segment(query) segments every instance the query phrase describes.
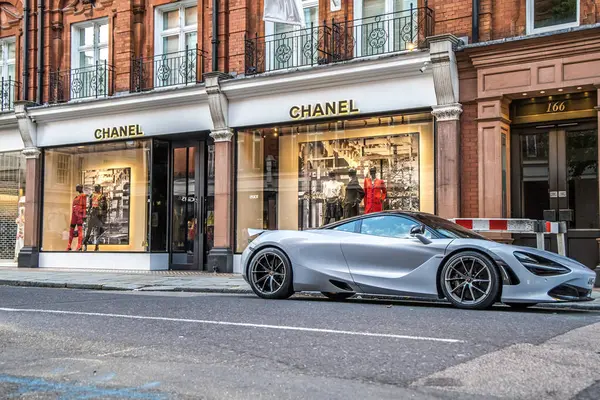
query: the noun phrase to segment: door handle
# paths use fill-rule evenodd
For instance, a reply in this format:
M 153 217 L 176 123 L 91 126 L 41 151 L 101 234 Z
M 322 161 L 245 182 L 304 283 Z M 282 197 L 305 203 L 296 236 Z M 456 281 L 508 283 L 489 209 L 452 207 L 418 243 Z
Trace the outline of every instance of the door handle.
M 197 232 L 203 234 L 204 234 L 205 229 L 205 225 L 204 198 L 203 196 L 200 196 L 199 207 L 199 216 L 198 227 Z

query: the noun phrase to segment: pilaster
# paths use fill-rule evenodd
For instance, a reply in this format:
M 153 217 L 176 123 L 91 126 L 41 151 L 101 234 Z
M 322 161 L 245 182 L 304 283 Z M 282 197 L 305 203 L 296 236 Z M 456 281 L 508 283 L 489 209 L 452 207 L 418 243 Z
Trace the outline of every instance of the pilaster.
M 233 149 L 232 142 L 234 134 L 228 125 L 228 99 L 221 90 L 220 84 L 222 80 L 230 78 L 229 75 L 218 72 L 212 72 L 204 75 L 206 84 L 206 88 L 213 127 L 210 135 L 215 143 L 215 187 L 214 191 L 215 217 L 214 246 L 208 256 L 208 269 L 217 272 L 233 272 L 233 234 L 234 230 L 233 211 Z

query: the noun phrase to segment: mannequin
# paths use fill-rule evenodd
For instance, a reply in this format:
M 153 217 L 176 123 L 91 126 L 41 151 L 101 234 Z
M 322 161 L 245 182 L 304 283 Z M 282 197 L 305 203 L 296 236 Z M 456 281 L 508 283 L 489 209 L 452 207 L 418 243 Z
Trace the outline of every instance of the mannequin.
M 369 171 L 369 176 L 366 177 L 364 181 L 365 199 L 365 214 L 369 213 L 378 212 L 383 210 L 383 203 L 386 197 L 387 193 L 384 181 L 376 178 L 376 167 L 371 167 Z
M 72 211 L 69 235 L 67 251 L 71 251 L 71 243 L 74 237 L 78 237 L 78 243 L 76 251 L 82 251 L 83 233 L 83 224 L 86 214 L 86 208 L 87 196 L 83 192 L 83 186 L 79 184 L 75 187 L 78 194 L 74 197 L 72 205 Z M 77 227 L 77 231 L 75 231 L 75 227 Z
M 92 194 L 89 198 L 88 212 L 87 229 L 86 235 L 84 241 L 84 251 L 87 251 L 87 246 L 89 243 L 90 237 L 93 231 L 94 237 L 95 251 L 99 250 L 98 238 L 105 232 L 104 226 L 106 219 L 108 208 L 106 196 L 102 193 L 102 189 L 100 185 L 96 185 Z
M 347 186 L 346 189 L 344 201 L 343 217 L 346 218 L 354 217 L 359 215 L 359 206 L 365 195 L 365 193 L 363 189 L 358 182 L 356 171 L 357 170 L 351 169 L 349 171 L 350 181 Z
M 341 203 L 341 199 L 343 183 L 336 181 L 335 171 L 329 171 L 329 181 L 323 182 L 322 186 L 323 194 L 325 198 L 325 205 L 326 207 L 324 219 L 324 224 L 337 221 L 341 219 L 343 213 Z
M 18 216 L 15 221 L 17 225 L 17 229 L 15 249 L 14 261 L 17 262 L 20 251 L 24 246 L 24 234 L 25 212 L 25 197 L 21 197 L 19 201 Z

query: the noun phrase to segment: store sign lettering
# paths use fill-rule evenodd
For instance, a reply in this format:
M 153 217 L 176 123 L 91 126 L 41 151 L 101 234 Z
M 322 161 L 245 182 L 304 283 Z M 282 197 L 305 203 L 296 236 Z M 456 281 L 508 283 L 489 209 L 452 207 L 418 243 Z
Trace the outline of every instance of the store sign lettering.
M 114 139 L 135 137 L 145 135 L 141 129 L 140 125 L 133 124 L 135 125 L 129 125 L 117 127 L 112 127 L 106 128 L 96 129 L 94 133 L 96 140 L 107 140 Z
M 322 117 L 329 117 L 359 113 L 360 111 L 356 106 L 354 100 L 340 100 L 342 101 L 321 103 L 309 105 L 294 106 L 290 108 L 289 114 L 292 119 L 306 119 Z

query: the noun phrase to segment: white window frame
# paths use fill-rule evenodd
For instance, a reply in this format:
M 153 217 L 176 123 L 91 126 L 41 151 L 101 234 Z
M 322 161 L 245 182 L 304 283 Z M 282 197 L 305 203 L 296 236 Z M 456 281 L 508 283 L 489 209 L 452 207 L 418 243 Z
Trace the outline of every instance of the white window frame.
M 309 8 L 317 7 L 317 15 L 319 15 L 319 0 L 302 0 L 303 13 L 306 8 Z M 267 37 L 275 35 L 275 22 L 267 21 L 265 24 L 265 36 Z M 270 46 L 267 46 L 265 50 L 266 54 L 266 58 L 271 66 L 275 65 L 274 56 L 270 53 L 272 52 Z M 306 25 L 304 29 L 309 29 L 310 26 L 307 20 Z M 320 24 L 317 18 L 317 26 Z M 303 29 L 298 27 L 295 29 Z M 297 49 L 297 50 L 301 52 L 301 49 Z M 300 55 L 296 55 L 296 57 L 300 57 Z M 294 66 L 289 68 L 295 68 Z
M 154 53 L 156 57 L 164 54 L 163 45 L 163 38 L 165 37 L 179 35 L 179 52 L 185 51 L 185 42 L 186 34 L 195 32 L 198 39 L 198 23 L 189 26 L 185 26 L 185 9 L 192 6 L 198 7 L 198 2 L 195 0 L 188 0 L 157 7 L 155 10 L 155 40 Z M 179 10 L 179 27 L 167 30 L 163 30 L 163 13 L 178 10 Z
M 84 51 L 93 50 L 94 52 L 94 65 L 96 61 L 100 62 L 100 50 L 105 49 L 109 49 L 110 38 L 106 43 L 100 43 L 100 25 L 107 25 L 109 32 L 110 32 L 108 17 L 99 19 L 73 24 L 71 27 L 71 69 L 75 69 L 82 68 L 80 61 L 80 53 Z M 80 45 L 80 31 L 89 27 L 94 27 L 94 39 L 92 45 Z M 110 56 L 110 51 L 107 52 Z
M 9 67 L 11 65 L 15 66 L 15 74 L 17 74 L 16 63 L 16 39 L 13 35 L 13 37 L 1 38 L 0 43 L 2 54 L 2 64 L 0 65 L 1 73 L 0 77 L 6 80 L 10 78 L 16 80 L 14 75 L 9 77 L 8 73 Z M 15 44 L 15 58 L 8 59 L 8 44 Z
M 550 26 L 542 28 L 534 28 L 534 19 L 535 15 L 534 10 L 535 4 L 535 0 L 526 0 L 526 15 L 527 13 L 526 21 L 527 19 L 526 28 L 527 34 L 535 34 L 554 31 L 574 27 L 578 27 L 580 24 L 580 6 L 581 0 L 576 0 L 577 2 L 576 21 L 574 22 L 555 25 Z

